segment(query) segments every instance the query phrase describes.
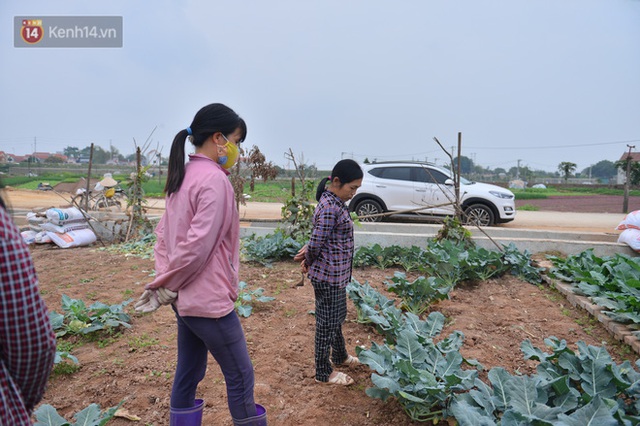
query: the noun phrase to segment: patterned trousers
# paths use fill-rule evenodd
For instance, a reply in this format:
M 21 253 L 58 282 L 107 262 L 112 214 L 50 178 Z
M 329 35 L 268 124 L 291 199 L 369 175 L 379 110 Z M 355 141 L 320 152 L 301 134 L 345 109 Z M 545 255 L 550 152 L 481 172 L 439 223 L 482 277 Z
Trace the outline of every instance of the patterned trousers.
M 315 312 L 316 318 L 315 351 L 316 380 L 326 382 L 333 370 L 331 364 L 331 360 L 335 364 L 340 364 L 345 361 L 348 355 L 345 346 L 345 340 L 342 331 L 342 325 L 346 318 L 347 310 L 346 302 L 347 298 L 346 289 L 326 283 L 312 281 L 315 295 Z

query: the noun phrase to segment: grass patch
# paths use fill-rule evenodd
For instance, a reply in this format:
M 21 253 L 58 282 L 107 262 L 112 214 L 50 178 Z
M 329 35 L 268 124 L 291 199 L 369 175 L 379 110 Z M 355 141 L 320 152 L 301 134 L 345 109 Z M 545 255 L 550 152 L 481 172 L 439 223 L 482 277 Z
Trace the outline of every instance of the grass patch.
M 122 332 L 118 332 L 114 334 L 110 334 L 101 338 L 96 342 L 99 349 L 100 348 L 104 348 L 114 343 L 122 336 Z
M 134 350 L 136 350 L 156 345 L 159 343 L 159 339 L 152 337 L 145 333 L 145 334 L 131 338 L 128 342 L 129 346 Z
M 244 184 L 243 193 L 252 196 L 248 201 L 263 202 L 277 202 L 284 203 L 291 195 L 291 180 L 278 180 L 266 182 L 260 181 L 255 182 L 254 191 L 250 191 L 250 185 L 248 181 Z M 295 189 L 297 194 L 301 192 L 302 188 L 299 183 Z M 315 202 L 315 199 L 308 200 Z
M 621 189 L 602 187 L 594 187 L 586 185 L 584 187 L 554 188 L 555 187 L 543 188 L 510 189 L 514 194 L 517 200 L 538 199 L 545 199 L 554 196 L 581 196 L 604 195 L 623 196 L 625 190 Z M 629 192 L 629 196 L 640 196 L 640 190 L 634 189 Z
M 539 199 L 547 199 L 549 195 L 546 189 L 539 189 L 531 188 L 529 189 L 510 189 L 514 194 L 516 200 Z
M 526 211 L 538 211 L 540 207 L 529 204 L 525 204 L 517 208 L 517 210 Z
M 531 188 L 520 189 L 510 188 L 518 200 L 537 199 L 543 199 L 553 196 L 561 195 L 566 196 L 610 195 L 623 196 L 625 190 L 608 187 L 587 185 L 572 185 L 563 187 Z M 61 182 L 74 183 L 86 176 L 86 170 L 75 168 L 70 171 L 60 172 L 50 172 L 43 165 L 32 166 L 32 171 L 39 175 L 34 177 L 24 176 L 4 175 L 2 179 L 5 185 L 18 188 L 35 190 L 40 182 L 47 182 L 53 186 Z M 291 179 L 283 178 L 273 181 L 264 182 L 260 180 L 255 182 L 254 191 L 250 191 L 249 179 L 247 176 L 243 192 L 251 196 L 250 201 L 265 202 L 283 202 L 291 196 Z M 158 178 L 157 174 L 143 183 L 144 197 L 159 198 L 165 197 L 163 192 L 166 181 L 166 173 Z M 125 184 L 129 174 L 120 172 L 113 172 L 114 179 L 121 183 L 122 188 L 127 189 Z M 104 170 L 93 171 L 92 177 L 97 179 L 102 177 Z M 640 189 L 630 189 L 629 196 L 640 196 Z M 300 192 L 301 188 L 296 187 L 296 193 Z M 316 185 L 320 178 L 314 178 Z M 153 168 L 151 172 L 158 173 Z
M 62 362 L 61 363 L 55 364 L 52 370 L 50 377 L 53 378 L 57 377 L 70 375 L 78 371 L 82 366 L 72 363 Z

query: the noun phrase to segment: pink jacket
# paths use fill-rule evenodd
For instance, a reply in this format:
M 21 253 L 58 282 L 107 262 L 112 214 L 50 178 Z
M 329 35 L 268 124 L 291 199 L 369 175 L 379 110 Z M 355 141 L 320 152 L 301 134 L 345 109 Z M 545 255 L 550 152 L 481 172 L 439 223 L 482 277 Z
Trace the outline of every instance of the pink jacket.
M 166 199 L 166 210 L 155 231 L 157 238 L 155 253 L 156 279 L 145 287 L 151 289 L 162 287 L 178 292 L 178 297 L 174 303 L 179 315 L 215 318 L 223 317 L 232 311 L 238 295 L 239 243 L 239 216 L 236 206 L 233 188 L 227 177 L 228 172 L 212 160 L 202 155 L 189 155 L 190 160 L 186 165 L 185 177 L 179 190 Z

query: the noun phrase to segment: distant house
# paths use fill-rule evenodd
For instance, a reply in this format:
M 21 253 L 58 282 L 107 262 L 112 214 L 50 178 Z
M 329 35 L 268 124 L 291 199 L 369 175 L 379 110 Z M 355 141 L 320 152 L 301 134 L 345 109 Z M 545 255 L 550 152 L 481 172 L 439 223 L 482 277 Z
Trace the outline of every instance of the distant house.
M 34 152 L 36 153 L 21 156 L 0 151 L 0 164 L 13 163 L 20 163 L 28 161 L 31 157 L 33 162 L 44 163 L 48 158 L 53 157 L 51 156 L 60 158 L 63 162 L 67 162 L 68 158 L 64 155 L 60 153 L 56 153 L 52 154 L 47 152 Z
M 55 154 L 51 154 L 50 157 L 55 157 L 60 159 L 62 163 L 64 163 L 68 162 L 68 158 L 67 156 L 60 153 L 53 153 Z
M 35 152 L 29 156 L 31 157 L 33 162 L 42 163 L 51 155 L 50 153 L 40 152 Z
M 621 157 L 619 161 L 626 161 L 630 157 L 632 162 L 640 162 L 640 152 L 625 152 Z M 619 184 L 626 184 L 626 170 L 618 168 L 617 172 L 616 183 Z
M 0 151 L 0 164 L 14 163 L 18 163 L 19 162 L 21 157 L 13 154 L 7 153 L 3 151 Z

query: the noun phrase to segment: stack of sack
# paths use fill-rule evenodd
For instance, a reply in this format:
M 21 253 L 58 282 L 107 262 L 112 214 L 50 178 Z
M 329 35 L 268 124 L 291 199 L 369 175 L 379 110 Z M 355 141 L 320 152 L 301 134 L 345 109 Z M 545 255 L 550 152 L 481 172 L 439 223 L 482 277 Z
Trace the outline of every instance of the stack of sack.
M 640 209 L 627 214 L 623 221 L 615 229 L 623 232 L 619 235 L 618 242 L 620 243 L 624 243 L 630 246 L 635 251 L 640 252 Z
M 89 245 L 95 242 L 97 238 L 95 234 L 90 228 L 86 219 L 80 210 L 76 207 L 64 208 L 66 209 L 56 208 L 47 209 L 44 215 L 36 213 L 28 213 L 27 217 L 31 230 L 22 232 L 23 239 L 27 244 L 34 243 L 54 243 L 62 248 L 68 248 Z

